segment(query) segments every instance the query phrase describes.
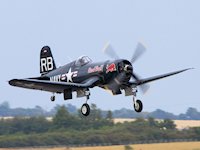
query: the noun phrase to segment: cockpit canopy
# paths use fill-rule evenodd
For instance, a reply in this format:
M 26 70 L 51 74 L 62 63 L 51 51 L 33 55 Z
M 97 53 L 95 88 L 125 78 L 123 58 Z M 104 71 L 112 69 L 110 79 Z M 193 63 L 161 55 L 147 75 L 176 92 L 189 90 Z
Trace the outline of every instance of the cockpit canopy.
M 76 66 L 82 66 L 87 64 L 91 62 L 92 60 L 87 56 L 82 56 L 78 58 L 75 63 Z

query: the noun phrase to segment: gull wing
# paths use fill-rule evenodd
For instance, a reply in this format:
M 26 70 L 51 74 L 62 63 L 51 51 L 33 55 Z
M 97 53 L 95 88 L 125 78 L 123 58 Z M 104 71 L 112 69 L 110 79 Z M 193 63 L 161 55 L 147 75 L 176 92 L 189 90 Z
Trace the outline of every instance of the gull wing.
M 96 84 L 95 83 L 99 81 L 99 77 L 95 76 L 94 76 L 90 78 L 83 83 L 77 83 L 61 82 L 57 82 L 46 80 L 42 80 L 30 78 L 24 79 L 13 79 L 9 81 L 9 83 L 10 85 L 19 87 L 23 88 L 39 90 L 52 92 L 57 93 L 63 93 L 64 91 L 64 90 L 68 89 L 77 90 L 75 89 L 88 88 L 92 87 Z
M 138 81 L 134 81 L 132 82 L 133 81 L 128 82 L 132 85 L 136 85 L 137 86 L 145 84 L 153 81 L 168 77 L 174 75 L 184 72 L 188 70 L 192 69 L 194 68 L 187 68 L 189 69 L 185 69 L 173 72 L 167 73 L 165 74 L 152 77 L 143 79 L 139 79 Z

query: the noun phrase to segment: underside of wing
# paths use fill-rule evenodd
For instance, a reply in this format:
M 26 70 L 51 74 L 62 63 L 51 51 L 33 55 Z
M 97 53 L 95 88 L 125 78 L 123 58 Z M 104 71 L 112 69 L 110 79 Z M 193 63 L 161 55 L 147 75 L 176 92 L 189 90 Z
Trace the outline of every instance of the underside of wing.
M 99 77 L 95 76 L 92 77 L 83 83 L 77 83 L 59 82 L 55 82 L 46 80 L 30 79 L 32 78 L 24 79 L 14 79 L 9 81 L 9 83 L 10 85 L 24 88 L 31 89 L 46 91 L 57 93 L 63 93 L 63 91 L 68 89 L 72 89 L 72 91 L 79 89 L 85 88 L 89 88 L 94 86 L 95 83 L 99 81 Z
M 136 85 L 136 86 L 144 84 L 157 80 L 168 77 L 174 75 L 181 73 L 188 70 L 192 69 L 193 68 L 187 68 L 189 69 L 185 69 L 173 72 L 165 74 L 152 77 L 144 79 L 141 79 L 136 82 L 137 81 L 129 82 L 131 85 Z

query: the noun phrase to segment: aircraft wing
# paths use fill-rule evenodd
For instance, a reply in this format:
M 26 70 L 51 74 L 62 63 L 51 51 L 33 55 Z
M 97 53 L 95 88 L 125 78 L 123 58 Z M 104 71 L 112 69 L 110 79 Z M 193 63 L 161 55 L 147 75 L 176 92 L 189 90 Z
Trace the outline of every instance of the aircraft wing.
M 131 85 L 136 85 L 136 86 L 144 84 L 157 80 L 168 77 L 174 75 L 181 73 L 188 70 L 189 70 L 194 68 L 187 68 L 189 69 L 185 69 L 173 72 L 165 74 L 152 77 L 144 79 L 141 79 L 137 81 L 129 82 Z
M 83 83 L 77 83 L 59 82 L 55 82 L 46 80 L 30 79 L 32 78 L 22 79 L 13 79 L 9 81 L 9 83 L 10 85 L 25 88 L 30 89 L 34 89 L 43 91 L 47 91 L 57 93 L 64 93 L 62 92 L 66 89 L 70 89 L 74 90 L 84 88 L 89 88 L 93 86 L 98 80 L 99 82 L 99 77 L 95 76 L 93 77 L 92 77 L 85 82 Z

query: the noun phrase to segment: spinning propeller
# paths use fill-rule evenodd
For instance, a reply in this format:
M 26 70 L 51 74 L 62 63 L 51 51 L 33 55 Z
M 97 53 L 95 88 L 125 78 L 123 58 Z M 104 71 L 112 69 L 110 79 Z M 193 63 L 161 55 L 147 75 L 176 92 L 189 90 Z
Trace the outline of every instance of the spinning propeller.
M 143 55 L 146 50 L 145 46 L 142 43 L 138 42 L 137 46 L 134 53 L 133 54 L 131 59 L 130 62 L 132 64 L 131 68 L 135 62 Z M 107 42 L 104 48 L 103 47 L 103 52 L 109 56 L 110 57 L 114 59 L 120 59 L 120 58 L 117 54 L 113 47 L 108 43 Z M 142 92 L 142 93 L 146 93 L 150 87 L 148 84 L 143 84 L 139 86 Z M 132 71 L 131 76 L 132 74 L 132 77 L 137 81 L 135 82 L 139 82 L 141 78 L 139 78 L 141 77 Z

